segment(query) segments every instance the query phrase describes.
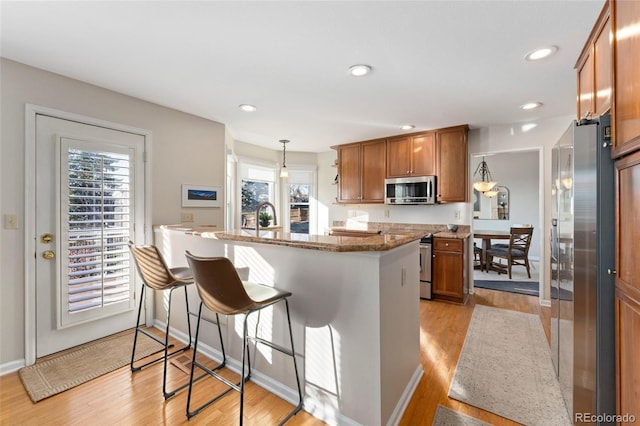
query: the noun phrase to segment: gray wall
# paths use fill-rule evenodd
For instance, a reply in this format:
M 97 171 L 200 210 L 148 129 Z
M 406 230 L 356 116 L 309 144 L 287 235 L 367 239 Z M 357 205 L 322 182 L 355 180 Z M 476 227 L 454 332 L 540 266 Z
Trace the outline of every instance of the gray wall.
M 225 125 L 197 117 L 51 73 L 27 66 L 2 58 L 0 63 L 1 111 L 0 187 L 1 191 L 0 211 L 4 214 L 18 214 L 20 226 L 18 230 L 0 230 L 0 365 L 21 361 L 25 358 L 24 325 L 24 279 L 25 249 L 24 238 L 25 198 L 33 195 L 25 193 L 24 185 L 25 167 L 25 103 L 33 104 L 149 130 L 152 132 L 152 223 L 157 224 L 179 223 L 181 210 L 180 183 L 224 186 L 225 154 Z M 222 227 L 224 223 L 224 212 L 222 208 L 208 209 L 190 209 L 195 215 L 195 222 L 213 224 Z

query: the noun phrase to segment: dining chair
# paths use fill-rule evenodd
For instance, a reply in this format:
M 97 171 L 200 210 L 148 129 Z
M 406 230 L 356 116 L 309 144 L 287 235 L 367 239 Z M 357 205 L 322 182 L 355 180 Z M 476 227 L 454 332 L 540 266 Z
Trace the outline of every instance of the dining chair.
M 189 419 L 233 390 L 240 394 L 239 425 L 243 424 L 243 415 L 245 384 L 251 377 L 251 364 L 248 345 L 249 340 L 266 346 L 292 357 L 298 393 L 299 402 L 279 424 L 283 424 L 302 409 L 303 401 L 295 353 L 288 300 L 292 293 L 265 285 L 241 280 L 231 261 L 225 257 L 198 257 L 187 251 L 186 256 L 194 276 L 197 290 L 201 300 L 196 328 L 187 401 L 186 414 Z M 217 373 L 218 368 L 210 369 L 197 360 L 197 350 L 203 306 L 216 314 L 231 315 L 242 315 L 243 319 L 241 372 L 238 384 L 234 383 Z M 286 311 L 290 344 L 290 350 L 258 336 L 248 336 L 248 316 L 279 302 L 284 302 Z M 225 384 L 227 388 L 197 408 L 191 409 L 191 401 L 194 377 L 196 367 Z
M 474 269 L 479 269 L 482 271 L 484 270 L 483 255 L 483 250 L 482 248 L 477 246 L 476 242 L 473 243 L 474 255 Z
M 510 280 L 512 278 L 512 266 L 525 266 L 529 278 L 531 278 L 530 267 L 528 256 L 533 230 L 533 227 L 511 227 L 509 243 L 507 247 L 493 246 L 486 251 L 488 261 L 488 265 L 492 270 L 496 270 L 499 274 L 508 272 Z M 497 258 L 506 259 L 506 265 L 492 261 L 494 257 Z
M 509 244 L 501 243 L 495 243 L 497 244 L 492 244 L 491 247 L 496 248 L 508 248 L 509 246 Z M 514 224 L 510 227 L 533 227 L 533 225 L 531 224 Z

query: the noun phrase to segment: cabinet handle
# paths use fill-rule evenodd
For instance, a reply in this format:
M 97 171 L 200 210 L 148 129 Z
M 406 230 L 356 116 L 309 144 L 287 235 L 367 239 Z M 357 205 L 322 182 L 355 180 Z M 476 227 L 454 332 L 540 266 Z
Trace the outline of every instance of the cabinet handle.
M 449 243 L 445 243 L 445 246 L 448 247 L 449 245 Z
M 617 270 L 613 269 L 607 269 L 608 274 L 611 275 L 615 275 L 617 274 Z

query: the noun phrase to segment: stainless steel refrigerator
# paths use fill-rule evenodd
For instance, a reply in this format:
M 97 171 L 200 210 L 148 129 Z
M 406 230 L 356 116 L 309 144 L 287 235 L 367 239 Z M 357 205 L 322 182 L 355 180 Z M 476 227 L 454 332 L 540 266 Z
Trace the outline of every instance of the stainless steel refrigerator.
M 614 205 L 614 166 L 610 156 L 610 117 L 604 116 L 594 120 L 573 122 L 552 150 L 552 180 L 551 275 L 551 347 L 553 360 L 570 417 L 575 424 L 586 423 L 586 416 L 601 416 L 599 424 L 614 424 L 606 422 L 606 416 L 615 414 L 616 407 L 615 394 L 614 275 L 615 226 Z

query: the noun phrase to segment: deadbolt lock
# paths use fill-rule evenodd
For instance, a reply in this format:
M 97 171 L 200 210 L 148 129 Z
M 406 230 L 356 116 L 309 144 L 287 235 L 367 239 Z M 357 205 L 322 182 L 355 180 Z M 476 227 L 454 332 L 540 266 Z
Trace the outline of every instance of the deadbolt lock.
M 53 251 L 49 250 L 42 252 L 42 257 L 45 259 L 49 260 L 54 258 L 55 257 L 55 253 Z
M 46 244 L 51 243 L 53 240 L 53 234 L 47 233 L 40 235 L 40 237 L 41 243 Z

